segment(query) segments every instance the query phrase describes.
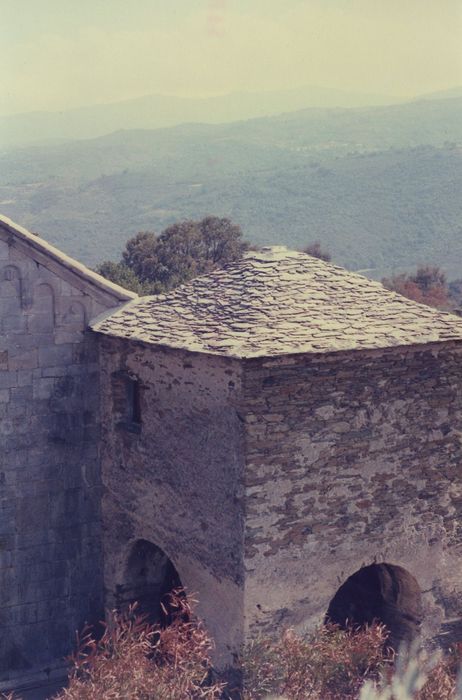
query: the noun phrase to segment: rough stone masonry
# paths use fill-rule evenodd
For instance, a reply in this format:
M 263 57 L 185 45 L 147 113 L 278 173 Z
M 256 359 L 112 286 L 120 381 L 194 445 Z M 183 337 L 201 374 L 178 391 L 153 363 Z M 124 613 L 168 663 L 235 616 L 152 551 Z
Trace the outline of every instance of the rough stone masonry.
M 74 628 L 100 617 L 102 609 L 138 598 L 156 614 L 160 597 L 174 580 L 199 597 L 199 612 L 217 643 L 216 663 L 220 668 L 234 664 L 243 642 L 260 631 L 278 631 L 289 625 L 305 631 L 321 623 L 338 588 L 363 567 L 385 561 L 389 570 L 401 566 L 422 591 L 424 637 L 440 643 L 462 636 L 462 581 L 461 552 L 462 320 L 401 298 L 374 282 L 314 258 L 278 247 L 249 254 L 242 260 L 164 295 L 134 299 L 10 222 L 2 221 L 0 228 L 2 411 L 1 625 L 1 671 L 4 679 L 49 668 L 70 650 Z
M 104 529 L 105 583 L 114 599 L 123 583 L 129 551 L 141 538 L 159 546 L 173 561 L 186 588 L 199 594 L 200 612 L 216 639 L 219 662 L 231 663 L 244 640 L 262 631 L 273 633 L 291 625 L 302 632 L 321 623 L 338 588 L 362 567 L 385 561 L 389 571 L 403 567 L 422 596 L 424 638 L 442 643 L 462 638 L 462 485 L 461 481 L 462 391 L 462 320 L 408 300 L 367 279 L 301 253 L 275 248 L 247 254 L 241 261 L 192 282 L 167 295 L 137 299 L 92 326 L 101 337 L 103 419 L 102 476 L 108 487 L 103 497 L 103 521 L 118 523 L 119 530 Z M 114 396 L 122 377 L 138 385 L 140 401 L 137 430 L 114 418 Z

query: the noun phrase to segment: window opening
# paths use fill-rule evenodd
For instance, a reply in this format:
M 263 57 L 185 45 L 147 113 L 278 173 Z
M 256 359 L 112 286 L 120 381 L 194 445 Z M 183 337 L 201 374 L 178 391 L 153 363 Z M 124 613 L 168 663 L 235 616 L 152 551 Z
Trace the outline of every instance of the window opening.
M 141 397 L 140 384 L 139 380 L 129 378 L 127 385 L 127 396 L 130 421 L 136 424 L 141 424 Z
M 142 389 L 139 379 L 130 375 L 124 371 L 119 372 L 115 372 L 112 376 L 113 413 L 118 427 L 123 428 L 131 432 L 140 432 L 142 423 L 141 397 Z

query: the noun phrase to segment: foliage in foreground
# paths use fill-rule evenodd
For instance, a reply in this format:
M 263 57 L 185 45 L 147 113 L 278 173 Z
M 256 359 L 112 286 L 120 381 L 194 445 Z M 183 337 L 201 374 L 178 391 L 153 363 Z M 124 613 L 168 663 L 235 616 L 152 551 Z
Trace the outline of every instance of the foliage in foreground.
M 370 681 L 366 682 L 361 690 L 359 700 L 462 700 L 462 673 L 456 681 L 457 667 L 460 661 L 460 653 L 457 649 L 445 658 L 438 658 L 438 654 L 428 657 L 415 645 L 409 650 L 403 649 L 397 659 L 393 674 L 388 678 L 384 678 L 378 686 Z
M 176 606 L 171 625 L 163 629 L 150 624 L 141 616 L 137 616 L 133 607 L 124 613 L 113 612 L 101 638 L 97 641 L 88 630 L 78 641 L 77 651 L 73 656 L 68 686 L 54 700 L 219 700 L 223 685 L 209 680 L 211 669 L 210 653 L 212 644 L 202 624 L 196 619 L 192 618 L 187 601 L 178 595 L 172 604 Z
M 322 627 L 311 637 L 304 638 L 289 630 L 277 641 L 259 640 L 248 646 L 243 662 L 246 684 L 243 700 L 263 700 L 269 693 L 283 696 L 289 700 L 346 700 L 357 698 L 361 687 L 366 679 L 378 680 L 381 673 L 391 666 L 393 659 L 391 654 L 383 651 L 387 633 L 383 626 L 375 625 L 363 629 L 344 631 L 333 625 Z
M 444 657 L 427 657 L 415 647 L 408 654 L 404 649 L 396 658 L 391 651 L 385 651 L 387 632 L 382 625 L 376 624 L 360 629 L 341 630 L 333 625 L 322 627 L 309 637 L 303 637 L 289 630 L 278 639 L 258 639 L 248 645 L 242 659 L 244 687 L 241 693 L 229 693 L 230 688 L 216 680 L 210 655 L 212 643 L 204 627 L 193 615 L 186 599 L 177 592 L 170 605 L 171 625 L 163 629 L 149 623 L 132 608 L 124 613 L 113 613 L 100 639 L 87 630 L 78 640 L 77 650 L 71 659 L 70 683 L 53 700 L 219 700 L 226 698 L 245 700 L 374 700 L 462 700 L 462 675 L 457 686 L 456 676 L 462 657 L 462 644 Z M 10 694 L 5 700 L 15 700 Z
M 373 625 L 367 629 L 343 632 L 334 627 L 324 631 L 320 629 L 309 643 L 293 635 L 289 635 L 288 644 L 284 645 L 282 640 L 265 649 L 265 654 L 274 660 L 275 669 L 270 662 L 269 668 L 261 670 L 262 652 L 256 654 L 256 676 L 251 684 L 253 688 L 243 697 L 247 700 L 462 700 L 462 674 L 456 679 L 462 655 L 460 646 L 444 657 L 436 655 L 429 657 L 414 645 L 409 652 L 405 648 L 395 658 L 392 653 L 381 654 L 386 633 L 382 626 Z M 272 694 L 266 695 L 268 689 Z

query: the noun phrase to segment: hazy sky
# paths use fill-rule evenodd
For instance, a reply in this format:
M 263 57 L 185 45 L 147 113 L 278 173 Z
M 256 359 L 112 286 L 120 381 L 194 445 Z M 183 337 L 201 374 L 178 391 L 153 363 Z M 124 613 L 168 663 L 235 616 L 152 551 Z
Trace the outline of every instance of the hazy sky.
M 309 84 L 399 96 L 410 96 L 462 84 L 462 0 L 48 0 L 47 0 L 0 0 L 1 80 L 0 113 L 50 109 L 62 109 L 91 103 L 113 101 L 154 93 L 196 96 L 240 90 L 270 90 Z

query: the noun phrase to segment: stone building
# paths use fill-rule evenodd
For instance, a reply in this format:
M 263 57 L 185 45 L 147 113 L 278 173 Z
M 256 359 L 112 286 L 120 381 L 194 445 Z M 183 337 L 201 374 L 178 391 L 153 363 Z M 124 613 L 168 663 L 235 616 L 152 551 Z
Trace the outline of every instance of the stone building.
M 461 552 L 462 320 L 404 299 L 374 282 L 304 254 L 277 247 L 247 254 L 242 260 L 165 295 L 135 299 L 50 248 L 36 267 L 33 254 L 45 244 L 4 222 L 1 235 L 9 232 L 9 255 L 22 256 L 25 272 L 39 270 L 42 281 L 57 291 L 38 294 L 34 315 L 18 301 L 7 317 L 35 333 L 33 317 L 54 314 L 33 345 L 33 367 L 7 369 L 1 430 L 11 450 L 1 454 L 6 529 L 0 552 L 2 579 L 1 622 L 10 630 L 2 638 L 2 673 L 17 655 L 38 667 L 58 658 L 83 617 L 93 621 L 101 609 L 137 599 L 156 618 L 163 593 L 180 582 L 199 598 L 199 610 L 217 644 L 216 665 L 232 665 L 243 641 L 258 630 L 311 629 L 331 613 L 363 609 L 378 571 L 395 595 L 402 597 L 428 640 L 462 638 L 462 577 Z M 62 335 L 69 286 L 92 307 L 80 313 L 80 326 L 73 336 Z M 18 341 L 6 325 L 1 338 L 4 362 Z M 49 640 L 45 649 L 32 649 L 32 625 Z M 4 298 L 22 298 L 19 283 Z M 20 371 L 29 392 L 20 393 Z M 42 335 L 47 335 L 46 352 L 40 353 Z M 57 264 L 49 271 L 47 254 Z M 24 427 L 28 415 L 34 430 Z
M 301 253 L 276 248 L 248 254 L 243 260 L 194 281 L 165 296 L 138 299 L 91 326 L 100 337 L 103 422 L 102 475 L 106 488 L 103 500 L 105 585 L 112 604 L 120 596 L 148 598 L 161 584 L 150 568 L 140 564 L 167 555 L 186 588 L 197 593 L 201 612 L 217 643 L 220 664 L 230 663 L 243 640 L 257 630 L 310 629 L 322 621 L 339 586 L 349 580 L 341 594 L 356 617 L 364 612 L 365 600 L 377 594 L 374 585 L 388 586 L 416 628 L 423 617 L 423 632 L 426 638 L 462 638 L 462 443 L 462 320 L 406 299 L 365 278 Z M 388 564 L 380 569 L 389 582 L 363 581 L 373 562 Z M 385 621 L 392 623 L 393 609 Z
M 2 216 L 0 220 L 0 476 L 1 492 L 0 537 L 0 679 L 6 688 L 25 678 L 43 680 L 57 672 L 75 641 L 75 631 L 88 619 L 100 618 L 104 609 L 102 584 L 99 467 L 99 366 L 97 340 L 87 329 L 89 320 L 104 310 L 116 307 L 134 295 L 108 282 Z

